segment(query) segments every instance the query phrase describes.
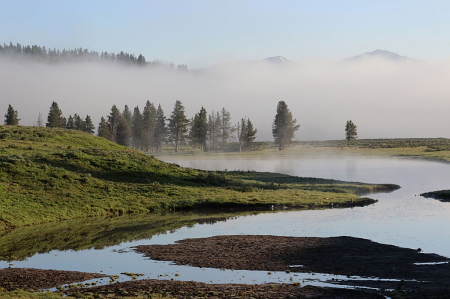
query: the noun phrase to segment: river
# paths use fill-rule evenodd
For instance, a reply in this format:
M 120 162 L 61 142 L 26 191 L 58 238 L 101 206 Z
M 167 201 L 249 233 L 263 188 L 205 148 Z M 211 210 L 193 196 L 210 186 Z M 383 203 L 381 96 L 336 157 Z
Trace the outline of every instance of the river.
M 218 160 L 210 159 L 177 159 L 169 161 L 188 167 L 211 170 L 248 170 L 276 172 L 305 177 L 313 177 L 370 183 L 389 183 L 401 185 L 401 189 L 388 193 L 372 194 L 368 196 L 379 201 L 371 206 L 341 209 L 271 212 L 239 217 L 209 224 L 196 224 L 174 229 L 167 233 L 145 236 L 116 245 L 75 251 L 68 248 L 64 250 L 44 250 L 21 261 L 0 261 L 0 268 L 8 267 L 11 262 L 13 267 L 28 267 L 32 268 L 100 272 L 111 275 L 126 272 L 145 273 L 144 278 L 153 278 L 187 280 L 220 283 L 252 283 L 275 282 L 313 279 L 310 284 L 323 285 L 328 276 L 319 274 L 289 274 L 276 272 L 271 275 L 261 271 L 240 271 L 205 269 L 172 265 L 168 262 L 151 261 L 132 251 L 132 246 L 150 244 L 168 244 L 184 238 L 208 237 L 218 235 L 253 234 L 323 237 L 340 236 L 360 237 L 381 243 L 416 249 L 421 248 L 424 252 L 437 254 L 450 257 L 450 233 L 447 229 L 450 225 L 450 203 L 443 203 L 437 200 L 424 198 L 418 195 L 423 192 L 449 189 L 450 165 L 446 163 L 411 159 L 350 157 L 346 158 L 319 157 L 319 158 L 253 159 L 249 160 L 237 159 Z M 128 280 L 127 276 L 122 275 L 119 280 Z

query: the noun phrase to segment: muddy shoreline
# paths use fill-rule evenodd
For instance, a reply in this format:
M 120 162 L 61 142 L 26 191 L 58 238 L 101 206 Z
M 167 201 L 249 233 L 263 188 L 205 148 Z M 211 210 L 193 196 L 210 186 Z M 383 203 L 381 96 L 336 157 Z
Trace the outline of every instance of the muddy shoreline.
M 426 294 L 427 298 L 450 298 L 450 259 L 434 254 L 423 254 L 420 249 L 411 249 L 377 243 L 365 239 L 349 237 L 340 237 L 324 238 L 240 235 L 238 236 L 217 236 L 209 238 L 187 239 L 175 242 L 177 244 L 137 246 L 135 250 L 154 260 L 172 261 L 176 264 L 199 267 L 218 268 L 241 270 L 287 271 L 296 272 L 313 272 L 364 277 L 364 281 L 347 280 L 331 281 L 335 284 L 362 287 L 369 287 L 384 290 L 392 290 L 404 292 L 410 298 L 421 298 Z M 298 267 L 290 267 L 294 265 L 302 265 Z M 381 292 L 379 293 L 390 293 L 390 291 Z

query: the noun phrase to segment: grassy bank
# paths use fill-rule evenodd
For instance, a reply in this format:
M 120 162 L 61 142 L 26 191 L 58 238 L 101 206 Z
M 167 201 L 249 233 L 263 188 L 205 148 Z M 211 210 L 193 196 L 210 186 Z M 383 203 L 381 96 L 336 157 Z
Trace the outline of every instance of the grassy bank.
M 450 190 L 441 190 L 439 191 L 434 191 L 421 194 L 419 195 L 426 197 L 426 198 L 430 198 L 437 199 L 444 202 L 450 202 Z
M 283 151 L 279 151 L 277 146 L 272 142 L 260 142 L 255 144 L 254 150 L 240 152 L 224 152 L 221 150 L 211 150 L 207 152 L 202 152 L 198 150 L 187 147 L 179 153 L 174 153 L 173 148 L 169 146 L 165 147 L 161 153 L 157 153 L 155 157 L 168 158 L 182 157 L 195 158 L 215 158 L 219 157 L 232 158 L 243 158 L 247 159 L 251 158 L 272 157 L 283 158 L 300 157 L 323 156 L 369 156 L 392 157 L 401 157 L 420 158 L 441 161 L 450 161 L 450 139 L 442 138 L 415 138 L 413 139 L 362 139 L 354 141 L 349 148 L 345 140 L 317 141 L 306 141 L 296 142 L 292 144 Z
M 394 189 L 395 185 L 374 185 L 308 178 L 301 178 L 278 174 L 247 172 L 210 172 L 181 167 L 177 165 L 163 162 L 155 158 L 112 143 L 104 139 L 81 132 L 72 130 L 31 127 L 0 126 L 0 229 L 90 216 L 114 215 L 185 209 L 200 206 L 223 206 L 230 205 L 253 206 L 274 204 L 279 205 L 313 207 L 328 206 L 332 203 L 337 204 L 367 202 L 367 199 L 360 199 L 356 194 Z

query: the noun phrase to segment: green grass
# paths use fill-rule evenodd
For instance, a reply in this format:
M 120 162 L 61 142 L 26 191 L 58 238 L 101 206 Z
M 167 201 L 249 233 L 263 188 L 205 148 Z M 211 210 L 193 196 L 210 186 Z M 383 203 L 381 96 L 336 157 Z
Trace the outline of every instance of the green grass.
M 0 230 L 8 228 L 83 217 L 93 216 L 178 210 L 201 206 L 223 206 L 236 205 L 247 206 L 270 205 L 309 206 L 315 208 L 332 204 L 367 201 L 355 195 L 369 192 L 396 189 L 395 185 L 373 185 L 358 183 L 347 183 L 338 181 L 295 177 L 285 175 L 250 172 L 210 172 L 181 167 L 112 143 L 104 139 L 81 132 L 72 130 L 14 126 L 0 126 Z

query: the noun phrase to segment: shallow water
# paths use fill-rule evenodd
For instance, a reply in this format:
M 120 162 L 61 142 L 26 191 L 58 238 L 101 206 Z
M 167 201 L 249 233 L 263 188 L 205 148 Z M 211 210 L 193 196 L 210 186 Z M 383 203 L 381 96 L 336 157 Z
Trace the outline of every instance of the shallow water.
M 245 283 L 286 282 L 297 281 L 310 284 L 322 285 L 321 281 L 330 279 L 337 276 L 273 272 L 272 276 L 263 271 L 238 271 L 196 268 L 172 265 L 168 262 L 151 261 L 132 251 L 131 247 L 137 245 L 174 243 L 177 239 L 207 237 L 218 235 L 255 234 L 290 236 L 312 236 L 316 237 L 349 236 L 366 238 L 377 242 L 410 248 L 421 248 L 423 252 L 434 253 L 450 257 L 450 233 L 447 229 L 450 225 L 450 203 L 443 203 L 437 200 L 420 197 L 420 193 L 449 188 L 450 165 L 444 163 L 405 159 L 355 158 L 307 158 L 309 159 L 215 160 L 175 160 L 171 161 L 183 166 L 211 170 L 235 169 L 277 172 L 306 177 L 315 177 L 371 183 L 391 183 L 399 185 L 403 188 L 390 193 L 373 194 L 368 197 L 380 200 L 375 205 L 346 209 L 271 212 L 250 216 L 245 216 L 209 224 L 196 224 L 190 227 L 178 228 L 166 234 L 142 236 L 137 240 L 99 249 L 52 251 L 32 256 L 23 261 L 13 261 L 12 267 L 28 267 L 32 268 L 100 272 L 111 275 L 126 272 L 145 273 L 144 277 L 220 283 Z M 0 260 L 0 268 L 8 267 L 8 262 Z M 122 275 L 119 280 L 129 280 L 127 276 Z

